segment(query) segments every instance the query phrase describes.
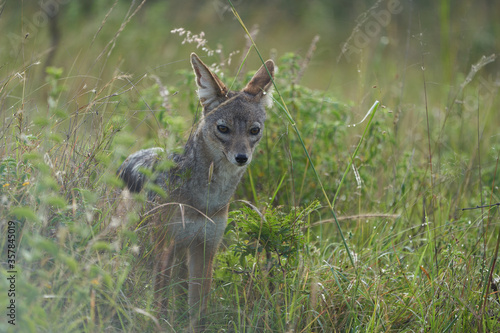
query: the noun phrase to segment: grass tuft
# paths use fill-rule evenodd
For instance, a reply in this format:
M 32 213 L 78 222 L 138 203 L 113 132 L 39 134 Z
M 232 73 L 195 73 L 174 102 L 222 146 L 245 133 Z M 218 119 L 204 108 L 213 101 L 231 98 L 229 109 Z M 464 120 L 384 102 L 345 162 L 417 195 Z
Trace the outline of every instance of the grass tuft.
M 473 38 L 460 21 L 475 26 L 476 18 L 465 15 L 464 5 L 451 6 L 448 0 L 433 5 L 401 3 L 403 14 L 393 14 L 377 35 L 365 33 L 387 9 L 387 2 L 377 1 L 363 13 L 361 4 L 343 9 L 342 16 L 358 18 L 334 34 L 346 37 L 337 63 L 330 54 L 331 36 L 286 26 L 286 34 L 275 38 L 268 26 L 247 28 L 249 9 L 244 4 L 228 3 L 243 32 L 224 28 L 224 34 L 207 24 L 207 7 L 202 7 L 203 17 L 192 20 L 191 31 L 206 31 L 197 35 L 184 28 L 158 29 L 158 23 L 173 10 L 167 2 L 96 3 L 87 17 L 81 2 L 60 3 L 58 24 L 65 27 L 56 53 L 46 50 L 50 39 L 25 22 L 22 26 L 29 34 L 8 34 L 9 51 L 0 53 L 0 238 L 1 256 L 0 307 L 8 309 L 11 270 L 15 270 L 16 326 L 9 324 L 5 310 L 0 316 L 0 331 L 47 332 L 178 332 L 188 325 L 188 308 L 181 296 L 166 316 L 158 315 L 153 304 L 152 250 L 154 246 L 144 217 L 128 212 L 127 197 L 142 205 L 146 196 L 121 194 L 123 183 L 116 178 L 116 169 L 129 154 L 137 149 L 159 146 L 170 152 L 181 149 L 199 115 L 193 75 L 184 56 L 198 47 L 235 91 L 252 76 L 253 61 L 273 58 L 278 69 L 264 137 L 230 207 L 230 218 L 223 245 L 217 255 L 206 332 L 473 332 L 495 332 L 500 330 L 500 308 L 498 254 L 500 245 L 498 175 L 498 80 L 494 75 L 498 61 L 486 46 L 497 22 L 482 18 L 481 38 Z M 324 22 L 335 5 L 323 4 L 305 10 L 302 20 Z M 1 27 L 16 27 L 11 18 L 19 12 L 4 2 L 0 3 Z M 23 23 L 40 9 L 23 4 Z M 288 16 L 282 11 L 261 11 L 255 20 L 266 23 L 268 12 Z M 441 20 L 438 32 L 430 26 L 435 11 Z M 404 21 L 418 14 L 418 28 Z M 302 47 L 288 46 L 291 33 Z M 301 18 L 289 16 L 290 21 L 301 27 Z M 371 37 L 360 47 L 361 34 Z M 451 19 L 456 12 L 464 19 L 456 22 Z M 459 31 L 461 38 L 443 40 Z M 241 63 L 235 63 L 235 54 L 241 54 Z

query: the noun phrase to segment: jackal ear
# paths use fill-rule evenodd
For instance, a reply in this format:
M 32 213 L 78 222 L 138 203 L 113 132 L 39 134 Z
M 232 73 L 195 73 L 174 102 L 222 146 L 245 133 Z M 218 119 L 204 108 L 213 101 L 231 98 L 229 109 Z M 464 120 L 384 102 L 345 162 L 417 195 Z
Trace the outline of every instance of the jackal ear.
M 264 100 L 267 104 L 272 101 L 266 95 L 271 93 L 272 91 L 274 75 L 274 70 L 275 66 L 273 60 L 267 60 L 265 63 L 265 67 L 263 64 L 247 85 L 242 91 L 257 97 L 260 101 L 264 96 Z
M 191 53 L 191 62 L 196 78 L 196 83 L 198 87 L 198 94 L 200 101 L 204 108 L 204 112 L 206 112 L 213 109 L 227 99 L 228 89 L 215 73 L 214 73 L 205 65 L 195 53 Z

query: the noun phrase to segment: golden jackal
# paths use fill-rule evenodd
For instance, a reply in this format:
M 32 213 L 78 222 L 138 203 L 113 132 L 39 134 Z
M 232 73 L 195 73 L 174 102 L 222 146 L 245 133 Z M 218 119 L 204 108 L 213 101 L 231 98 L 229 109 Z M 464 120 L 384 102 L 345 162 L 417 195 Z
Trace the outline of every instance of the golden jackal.
M 174 266 L 178 267 L 180 278 L 188 282 L 188 302 L 190 309 L 191 329 L 198 331 L 204 329 L 203 318 L 212 281 L 212 268 L 214 256 L 221 241 L 227 222 L 229 201 L 252 158 L 253 151 L 261 138 L 266 117 L 265 107 L 270 101 L 269 94 L 273 86 L 274 64 L 270 59 L 261 67 L 242 91 L 229 91 L 222 81 L 193 52 L 191 62 L 196 78 L 199 99 L 203 107 L 203 116 L 197 128 L 187 141 L 182 155 L 174 154 L 168 157 L 176 164 L 168 170 L 159 172 L 155 176 L 154 182 L 168 193 L 165 199 L 157 195 L 151 195 L 153 210 L 152 218 L 157 226 L 156 238 L 155 299 L 162 312 L 166 312 L 168 304 L 168 291 Z M 120 167 L 118 172 L 130 191 L 137 192 L 141 190 L 145 181 L 145 176 L 141 172 L 142 167 L 154 170 L 162 148 L 152 148 L 137 152 L 129 156 Z

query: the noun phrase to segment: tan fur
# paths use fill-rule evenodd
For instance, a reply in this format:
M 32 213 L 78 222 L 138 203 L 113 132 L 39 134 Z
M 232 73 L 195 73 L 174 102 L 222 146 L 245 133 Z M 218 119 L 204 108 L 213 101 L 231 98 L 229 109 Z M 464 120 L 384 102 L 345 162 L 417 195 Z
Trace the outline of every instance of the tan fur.
M 169 195 L 165 200 L 156 195 L 150 211 L 156 227 L 155 299 L 162 313 L 166 313 L 168 306 L 168 298 L 174 279 L 187 280 L 189 305 L 191 322 L 190 326 L 193 331 L 204 331 L 203 319 L 206 309 L 212 281 L 212 269 L 214 257 L 221 241 L 227 222 L 228 204 L 240 180 L 252 158 L 253 152 L 262 135 L 266 116 L 264 107 L 267 105 L 274 72 L 274 64 L 270 59 L 262 66 L 244 89 L 240 92 L 230 91 L 214 73 L 193 53 L 191 57 L 191 63 L 196 76 L 198 95 L 203 106 L 203 116 L 197 128 L 187 143 L 183 154 L 171 157 L 176 165 L 156 179 L 156 183 L 164 188 Z M 132 170 L 123 166 L 122 173 Z

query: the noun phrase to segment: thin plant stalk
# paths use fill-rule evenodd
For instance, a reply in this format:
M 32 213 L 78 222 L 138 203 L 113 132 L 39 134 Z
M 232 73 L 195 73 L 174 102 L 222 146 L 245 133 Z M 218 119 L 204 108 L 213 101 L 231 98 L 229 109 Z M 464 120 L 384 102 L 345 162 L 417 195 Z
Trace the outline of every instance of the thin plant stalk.
M 351 263 L 355 271 L 356 275 L 358 275 L 354 259 L 348 246 L 335 213 L 333 206 L 335 198 L 332 202 L 330 201 L 317 171 L 306 147 L 299 130 L 285 103 L 283 98 L 270 73 L 268 73 L 271 78 L 274 88 L 280 99 L 281 103 L 272 98 L 284 113 L 295 133 L 300 143 L 309 162 L 327 203 L 330 211 L 335 221 L 344 246 L 348 254 Z M 228 1 L 234 15 L 244 30 L 257 53 L 259 58 L 263 64 L 266 64 L 258 48 L 249 31 L 230 0 Z M 369 127 L 374 115 L 380 104 L 380 101 L 375 101 L 369 112 L 372 113 L 359 144 L 352 157 L 346 172 L 349 168 Z M 337 191 L 338 194 L 340 186 Z

